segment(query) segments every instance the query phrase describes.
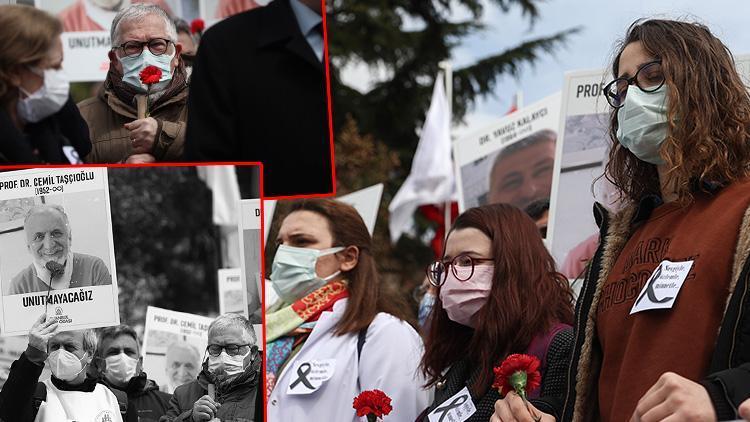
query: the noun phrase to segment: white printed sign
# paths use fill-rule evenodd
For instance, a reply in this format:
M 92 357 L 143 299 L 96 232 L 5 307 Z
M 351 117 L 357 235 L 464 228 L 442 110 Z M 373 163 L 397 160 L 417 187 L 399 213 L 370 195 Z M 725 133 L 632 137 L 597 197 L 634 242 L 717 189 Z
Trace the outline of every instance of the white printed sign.
M 118 289 L 117 285 L 107 172 L 106 168 L 75 167 L 23 170 L 0 173 L 0 284 L 2 291 L 0 298 L 0 330 L 3 336 L 24 335 L 42 313 L 55 318 L 63 331 L 119 325 Z
M 467 387 L 464 388 L 441 404 L 428 415 L 429 422 L 462 422 L 466 420 L 477 411 Z
M 294 395 L 303 395 L 310 394 L 316 391 L 335 374 L 336 359 L 328 359 L 323 360 L 300 361 L 294 362 L 293 371 L 293 375 L 287 390 L 287 394 Z
M 223 314 L 231 312 L 234 313 L 246 314 L 247 310 L 247 295 L 241 279 L 241 269 L 237 268 L 230 269 L 218 269 L 219 305 L 220 313 Z
M 560 108 L 560 94 L 557 93 L 529 106 L 498 119 L 494 124 L 456 141 L 453 146 L 453 152 L 459 199 L 459 209 L 463 211 L 469 208 L 492 203 L 509 203 L 522 209 L 538 200 L 549 199 L 551 191 Z
M 261 199 L 248 199 L 239 202 L 240 214 L 238 225 L 240 236 L 241 278 L 246 294 L 246 306 L 243 314 L 254 323 L 260 323 L 262 308 L 261 294 L 262 290 L 261 281 L 261 211 Z
M 692 267 L 694 261 L 672 262 L 664 259 L 659 265 L 649 278 L 641 292 L 639 294 L 630 313 L 631 315 L 638 312 L 656 309 L 671 309 Z
M 160 386 L 160 390 L 172 394 L 176 387 L 196 379 L 200 371 L 208 340 L 208 328 L 213 319 L 207 317 L 148 306 L 146 315 L 145 332 L 143 343 L 143 370 Z
M 608 73 L 602 70 L 568 72 L 565 76 L 559 131 L 561 136 L 557 143 L 552 193 L 551 197 L 547 240 L 553 256 L 562 272 L 571 279 L 576 278 L 595 250 L 598 231 L 593 215 L 594 196 L 591 190 L 593 180 L 603 173 L 603 168 L 610 140 L 607 131 L 610 107 L 602 94 Z M 602 184 L 597 184 L 596 189 L 598 200 L 606 205 L 613 205 L 607 194 Z

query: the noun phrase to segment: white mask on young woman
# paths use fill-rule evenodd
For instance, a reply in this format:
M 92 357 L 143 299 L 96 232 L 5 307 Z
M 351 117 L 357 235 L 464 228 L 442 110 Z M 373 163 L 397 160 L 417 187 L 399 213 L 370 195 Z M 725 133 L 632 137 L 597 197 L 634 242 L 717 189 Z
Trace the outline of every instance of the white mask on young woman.
M 24 121 L 30 123 L 36 123 L 58 112 L 68 100 L 70 87 L 69 79 L 63 70 L 59 69 L 51 69 L 41 70 L 34 68 L 29 68 L 32 72 L 44 78 L 43 86 L 35 92 L 31 93 L 19 86 L 19 90 L 26 98 L 19 98 L 17 106 L 17 111 L 20 118 Z

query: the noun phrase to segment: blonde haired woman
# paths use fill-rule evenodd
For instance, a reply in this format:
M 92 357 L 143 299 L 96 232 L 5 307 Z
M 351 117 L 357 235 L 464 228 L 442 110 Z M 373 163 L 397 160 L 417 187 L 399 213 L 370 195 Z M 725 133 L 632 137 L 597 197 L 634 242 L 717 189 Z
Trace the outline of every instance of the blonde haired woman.
M 62 70 L 63 50 L 61 37 L 62 25 L 57 19 L 45 12 L 28 6 L 14 5 L 2 5 L 0 9 L 0 162 L 20 164 L 39 163 L 78 163 L 91 149 L 88 128 L 69 94 L 69 81 Z

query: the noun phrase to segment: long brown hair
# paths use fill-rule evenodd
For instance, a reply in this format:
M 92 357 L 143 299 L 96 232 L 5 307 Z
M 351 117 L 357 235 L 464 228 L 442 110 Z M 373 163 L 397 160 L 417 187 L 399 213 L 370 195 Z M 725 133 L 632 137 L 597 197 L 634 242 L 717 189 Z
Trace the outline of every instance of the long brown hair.
M 573 300 L 572 291 L 566 278 L 555 270 L 555 262 L 546 248 L 535 224 L 524 212 L 508 204 L 492 204 L 467 210 L 457 218 L 450 232 L 467 228 L 476 228 L 490 238 L 494 269 L 491 292 L 486 304 L 481 308 L 476 317 L 476 330 L 450 320 L 438 295 L 430 318 L 431 322 L 421 365 L 429 386 L 436 383 L 444 370 L 460 359 L 467 358 L 472 366 L 479 369 L 479 374 L 471 388 L 476 395 L 484 395 L 492 381 L 493 368 L 509 353 L 524 353 L 534 336 L 547 332 L 555 322 L 573 324 Z
M 372 251 L 372 239 L 362 218 L 352 206 L 332 199 L 305 199 L 292 202 L 290 213 L 304 210 L 317 213 L 326 219 L 333 239 L 332 246 L 356 246 L 359 250 L 358 264 L 351 270 L 342 274 L 347 281 L 349 295 L 346 309 L 343 316 L 337 325 L 335 332 L 338 335 L 357 332 L 368 327 L 379 312 L 387 313 L 416 326 L 414 319 L 407 311 L 408 305 L 405 300 L 382 285 Z
M 702 24 L 676 21 L 651 19 L 635 21 L 629 28 L 625 37 L 618 47 L 612 66 L 613 77 L 618 78 L 620 57 L 626 45 L 639 41 L 648 53 L 661 60 L 668 92 L 667 110 L 668 130 L 661 151 L 668 170 L 665 186 L 673 189 L 681 201 L 691 200 L 694 189 L 706 182 L 728 184 L 749 174 L 750 152 L 750 96 L 736 69 L 734 60 L 728 48 Z M 660 194 L 660 184 L 656 166 L 640 160 L 617 141 L 617 110 L 612 110 L 610 118 L 610 135 L 612 146 L 605 174 L 627 200 L 637 201 L 647 194 Z
M 0 9 L 0 106 L 5 107 L 13 100 L 17 98 L 18 91 L 11 82 L 13 75 L 18 72 L 20 67 L 25 65 L 32 66 L 39 64 L 47 55 L 57 37 L 62 33 L 62 24 L 58 19 L 46 12 L 27 5 L 2 5 Z

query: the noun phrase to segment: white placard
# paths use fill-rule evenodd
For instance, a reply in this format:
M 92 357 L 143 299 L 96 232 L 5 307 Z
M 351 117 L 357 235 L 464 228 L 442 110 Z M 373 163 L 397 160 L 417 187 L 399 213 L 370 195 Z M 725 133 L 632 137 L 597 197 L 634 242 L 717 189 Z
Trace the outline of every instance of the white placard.
M 358 212 L 367 226 L 368 232 L 372 235 L 375 227 L 383 191 L 384 185 L 381 183 L 339 197 L 338 200 L 354 207 Z
M 195 380 L 200 371 L 208 340 L 208 328 L 213 319 L 202 316 L 163 309 L 150 306 L 147 309 L 143 345 L 143 370 L 160 386 L 160 390 L 172 394 L 176 387 L 185 383 Z
M 43 312 L 56 318 L 63 331 L 119 325 L 118 289 L 117 285 L 107 172 L 106 168 L 75 167 L 23 170 L 0 173 L 0 284 L 2 288 L 0 299 L 0 331 L 3 336 L 24 335 Z M 45 264 L 52 260 L 61 265 L 61 273 L 52 277 Z M 37 211 L 33 218 L 24 219 L 31 210 Z
M 590 256 L 584 257 L 589 242 L 595 242 L 598 229 L 593 218 L 593 204 L 595 200 L 591 190 L 592 183 L 603 171 L 603 164 L 610 142 L 607 131 L 610 107 L 601 92 L 609 74 L 602 70 L 568 72 L 565 76 L 560 121 L 560 136 L 557 146 L 547 239 L 553 256 L 561 269 L 565 267 L 576 268 L 581 267 Z M 564 265 L 569 252 L 575 248 L 570 258 L 577 262 Z M 571 270 L 571 274 L 565 274 L 570 278 L 576 278 L 578 271 Z
M 221 314 L 230 313 L 238 313 L 246 315 L 247 311 L 247 295 L 241 277 L 241 268 L 233 268 L 231 269 L 218 269 L 218 276 L 219 307 Z
M 548 198 L 551 190 L 555 145 L 559 123 L 560 101 L 561 95 L 557 93 L 531 105 L 498 119 L 495 123 L 454 142 L 453 151 L 459 198 L 459 208 L 462 212 L 466 209 L 486 204 L 502 202 L 509 203 L 523 209 L 535 200 Z
M 263 203 L 264 212 L 263 213 L 264 239 L 267 245 L 268 240 L 268 236 L 273 222 L 273 218 L 276 206 L 276 200 L 264 200 Z
M 239 202 L 240 214 L 238 225 L 240 237 L 241 277 L 246 295 L 247 304 L 244 315 L 248 317 L 253 323 L 260 323 L 262 308 L 261 294 L 262 290 L 261 283 L 261 230 L 262 213 L 261 211 L 261 199 L 248 199 Z

